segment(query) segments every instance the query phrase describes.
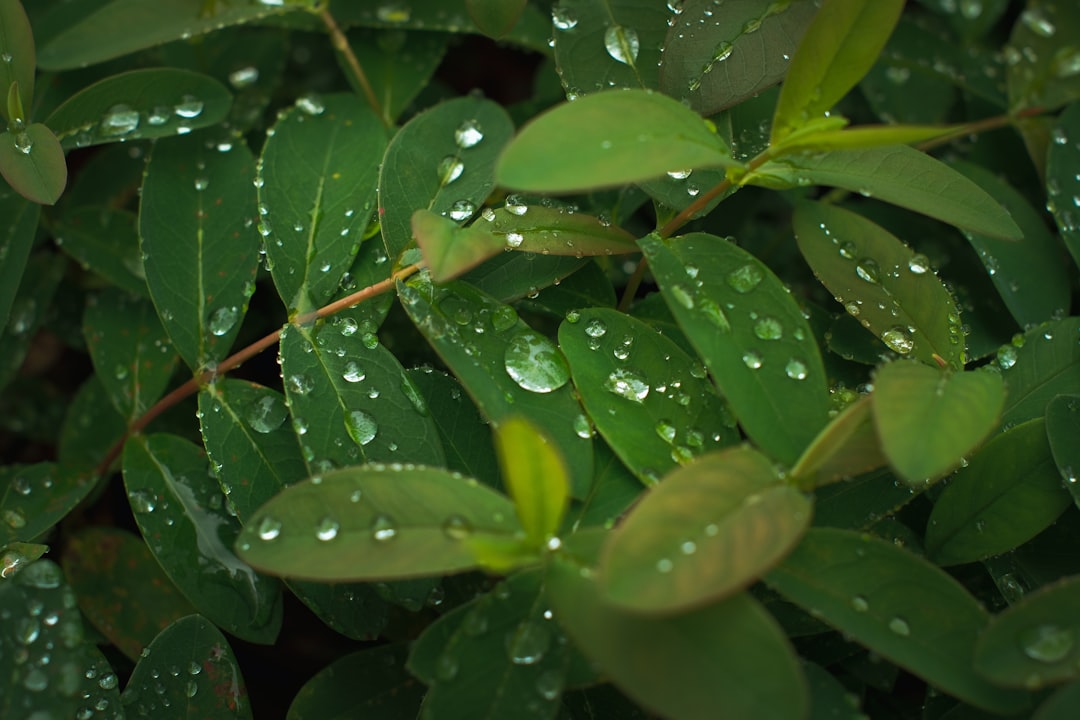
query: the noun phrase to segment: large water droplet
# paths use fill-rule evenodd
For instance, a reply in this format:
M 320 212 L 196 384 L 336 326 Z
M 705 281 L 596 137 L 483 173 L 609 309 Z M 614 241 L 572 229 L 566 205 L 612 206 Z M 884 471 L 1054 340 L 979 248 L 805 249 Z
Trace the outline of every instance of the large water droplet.
M 223 336 L 229 332 L 236 324 L 239 314 L 239 310 L 236 306 L 220 307 L 212 313 L 209 318 L 207 327 L 214 336 Z
M 606 333 L 607 329 L 606 325 L 602 320 L 595 318 L 585 325 L 585 332 L 589 337 L 596 338 L 600 338 Z
M 894 616 L 888 623 L 889 630 L 899 636 L 906 637 L 910 635 L 910 627 L 906 620 L 898 616 Z
M 309 377 L 303 374 L 292 374 L 287 379 L 287 387 L 293 392 L 298 395 L 305 395 L 313 389 L 313 383 Z
M 476 210 L 476 205 L 469 200 L 464 199 L 453 202 L 448 212 L 448 216 L 453 220 L 457 222 L 461 222 L 466 220 L 473 215 Z
M 759 339 L 766 340 L 779 340 L 783 335 L 783 327 L 779 320 L 770 316 L 765 316 L 758 319 L 754 326 L 754 333 Z
M 900 326 L 893 326 L 882 333 L 881 338 L 884 343 L 891 349 L 899 354 L 904 355 L 909 354 L 913 351 L 915 343 L 912 334 L 908 328 Z
M 473 119 L 469 119 L 464 121 L 455 131 L 454 135 L 456 144 L 463 149 L 472 148 L 482 141 L 484 137 L 483 133 L 477 120 Z
M 856 261 L 855 271 L 857 276 L 864 281 L 873 284 L 878 284 L 880 276 L 880 270 L 877 262 L 870 258 L 862 258 Z
M 507 373 L 519 386 L 526 390 L 537 393 L 549 393 L 565 385 L 570 376 L 569 368 L 561 353 L 551 340 L 533 331 L 526 331 L 515 335 L 510 341 L 504 353 L 504 366 Z
M 102 118 L 100 125 L 100 133 L 105 136 L 114 137 L 130 134 L 138 128 L 140 117 L 138 112 L 125 104 L 118 104 L 111 107 Z
M 344 367 L 343 375 L 342 376 L 345 381 L 352 383 L 362 382 L 366 378 L 366 374 L 355 361 L 348 361 Z
M 473 532 L 473 527 L 469 520 L 460 514 L 455 514 L 448 517 L 442 525 L 443 532 L 448 537 L 455 540 L 463 540 L 469 537 Z
M 1056 663 L 1066 658 L 1073 650 L 1075 643 L 1074 631 L 1069 627 L 1063 627 L 1052 624 L 1043 624 L 1028 629 L 1021 633 L 1019 640 L 1024 654 L 1037 661 L 1048 663 Z
M 452 155 L 448 155 L 441 160 L 438 166 L 437 170 L 441 185 L 445 186 L 457 180 L 462 174 L 465 168 L 464 163 L 458 158 Z
M 325 542 L 332 540 L 337 537 L 340 529 L 340 524 L 334 519 L 330 517 L 324 517 L 316 527 L 316 536 L 318 540 Z
M 33 147 L 33 141 L 30 135 L 25 132 L 21 132 L 15 135 L 14 144 L 15 149 L 24 154 L 29 154 Z
M 785 373 L 789 378 L 800 381 L 805 380 L 808 375 L 808 369 L 804 361 L 792 357 L 785 366 Z
M 615 25 L 608 28 L 604 37 L 605 48 L 610 56 L 618 62 L 628 65 L 633 66 L 636 61 L 640 47 L 640 43 L 637 32 L 633 29 Z
M 733 289 L 742 294 L 748 293 L 758 286 L 763 278 L 763 274 L 759 267 L 752 263 L 748 263 L 737 269 L 732 271 L 727 275 L 726 280 L 727 284 Z
M 265 515 L 257 525 L 256 532 L 259 538 L 264 541 L 271 541 L 277 539 L 280 535 L 282 527 L 282 522 L 273 516 Z
M 187 94 L 182 97 L 181 102 L 174 107 L 174 112 L 176 116 L 186 119 L 190 119 L 198 117 L 202 112 L 204 108 L 204 102 L 193 95 Z
M 930 271 L 930 262 L 926 255 L 919 253 L 917 253 L 910 258 L 908 264 L 909 270 L 914 274 L 921 275 Z
M 642 374 L 635 370 L 627 368 L 618 368 L 609 375 L 605 382 L 605 387 L 609 392 L 636 403 L 642 403 L 652 389 Z
M 378 430 L 378 426 L 374 418 L 367 413 L 361 410 L 353 410 L 346 413 L 345 418 L 345 423 L 347 431 L 351 438 L 359 445 L 363 446 L 368 444 L 376 437 Z
M 555 28 L 561 31 L 567 31 L 576 27 L 578 20 L 576 16 L 572 11 L 557 6 L 552 8 L 552 21 Z
M 371 527 L 373 539 L 378 542 L 388 542 L 397 536 L 397 530 L 395 521 L 388 515 L 381 513 L 376 515 L 373 519 Z
M 508 634 L 506 639 L 507 653 L 512 663 L 520 665 L 532 665 L 542 660 L 550 645 L 551 639 L 550 629 L 539 623 L 531 620 L 527 620 L 518 626 L 515 630 Z
M 140 514 L 146 514 L 154 512 L 156 508 L 156 498 L 154 492 L 147 490 L 135 490 L 129 493 L 129 502 L 133 511 Z
M 288 411 L 283 402 L 276 395 L 264 395 L 250 404 L 246 417 L 248 425 L 257 432 L 264 433 L 269 433 L 280 427 L 287 416 Z

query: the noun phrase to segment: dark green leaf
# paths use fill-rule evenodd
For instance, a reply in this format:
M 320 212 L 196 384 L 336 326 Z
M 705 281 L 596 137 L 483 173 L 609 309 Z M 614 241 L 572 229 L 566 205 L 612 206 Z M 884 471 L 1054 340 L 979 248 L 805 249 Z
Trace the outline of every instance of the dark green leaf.
M 61 145 L 47 126 L 37 122 L 21 130 L 0 132 L 0 174 L 20 195 L 35 203 L 52 205 L 58 200 L 66 185 L 67 177 L 67 167 Z
M 787 3 L 777 3 L 770 0 L 745 0 L 714 5 L 710 0 L 689 0 L 680 6 L 681 10 L 668 31 L 660 69 L 660 89 L 676 98 L 688 98 L 691 108 L 708 115 L 741 102 L 780 81 L 788 70 L 789 60 L 817 9 L 813 3 L 803 0 Z
M 40 558 L 50 550 L 49 546 L 40 544 L 30 543 L 13 542 L 0 546 L 0 579 L 6 580 L 11 578 L 23 569 Z
M 466 0 L 466 7 L 473 20 L 483 33 L 493 38 L 500 38 L 509 32 L 519 20 L 527 4 L 527 0 Z
M 71 96 L 45 120 L 65 149 L 114 142 L 124 142 L 136 139 L 167 137 L 220 123 L 228 114 L 233 100 L 227 88 L 212 77 L 176 68 L 154 68 L 127 72 L 106 78 Z
M 511 501 L 486 487 L 442 469 L 371 464 L 360 467 L 331 471 L 313 480 L 294 485 L 275 496 L 251 517 L 236 543 L 242 557 L 257 567 L 283 576 L 318 580 L 400 579 L 462 571 L 477 566 L 467 540 L 479 535 L 510 536 L 520 531 Z
M 754 582 L 794 547 L 809 524 L 811 505 L 793 486 L 781 483 L 770 460 L 751 448 L 742 447 L 704 456 L 666 476 L 665 480 L 645 494 L 609 537 L 601 557 L 598 582 L 607 602 L 629 611 L 667 615 L 697 608 L 734 594 Z
M 535 312 L 542 313 L 554 318 L 573 317 L 573 313 L 581 308 L 594 307 L 614 307 L 616 303 L 615 291 L 611 280 L 597 262 L 588 261 L 557 284 L 543 288 L 535 298 L 528 298 L 521 303 L 520 307 Z
M 825 424 L 827 404 L 825 375 L 815 338 L 801 310 L 779 279 L 750 253 L 721 238 L 700 232 L 664 242 L 650 236 L 640 242 L 670 309 L 708 367 L 744 430 L 763 450 L 785 464 L 793 464 Z
M 272 579 L 261 576 L 234 554 L 232 545 L 240 530 L 239 521 L 224 508 L 224 497 L 209 471 L 209 465 L 202 449 L 179 437 L 161 434 L 131 438 L 124 447 L 123 466 L 125 487 L 141 533 L 156 558 L 175 585 L 196 608 L 233 634 L 252 642 L 273 643 L 282 622 L 282 605 L 279 585 Z
M 1070 720 L 1080 702 L 1080 682 L 1075 682 L 1062 688 L 1041 704 L 1034 715 L 1032 715 L 1032 720 Z
M 976 674 L 972 666 L 975 641 L 990 619 L 980 605 L 957 581 L 921 558 L 890 543 L 858 532 L 828 529 L 811 529 L 797 548 L 765 579 L 773 588 L 873 652 L 927 680 L 930 684 L 979 708 L 1006 713 L 1022 711 L 1028 704 L 1024 694 L 997 688 Z
M 569 514 L 570 524 L 575 531 L 580 527 L 602 526 L 610 529 L 641 494 L 644 490 L 642 485 L 629 469 L 622 463 L 605 442 L 595 443 L 595 475 L 588 495 L 580 502 L 573 505 Z
M 45 462 L 27 466 L 9 465 L 0 470 L 0 521 L 0 546 L 15 541 L 31 542 L 61 520 L 87 496 L 96 484 L 96 479 L 64 472 L 52 464 Z
M 258 261 L 258 237 L 251 218 L 255 208 L 254 159 L 246 146 L 239 142 L 223 153 L 196 135 L 157 142 L 146 170 L 142 188 L 139 223 L 145 275 L 154 303 L 178 353 L 194 371 L 225 358 L 239 331 L 254 284 Z
M 569 481 L 565 464 L 549 440 L 524 418 L 511 416 L 501 422 L 495 430 L 496 448 L 503 473 L 504 483 L 513 501 L 519 521 L 529 540 L 539 548 L 555 535 L 562 521 L 569 497 Z
M 871 2 L 858 2 L 847 0 L 826 0 L 810 22 L 791 60 L 777 105 L 772 128 L 772 140 L 774 144 L 827 113 L 865 75 L 879 55 L 899 17 L 904 5 L 903 0 L 875 0 Z
M 365 69 L 375 97 L 379 99 L 387 126 L 392 125 L 425 87 L 443 58 L 451 35 L 428 31 L 402 33 L 401 30 L 356 28 L 348 33 L 350 44 L 361 67 Z M 345 73 L 357 94 L 364 91 L 356 84 L 351 69 Z
M 10 125 L 16 122 L 29 123 L 34 94 L 35 66 L 35 47 L 32 29 L 22 4 L 19 0 L 0 0 L 0 54 L 5 59 L 0 65 L 0 116 Z M 17 83 L 19 101 L 25 113 L 24 117 L 14 118 L 9 114 L 6 99 L 13 83 Z
M 1061 237 L 1077 265 L 1080 264 L 1080 181 L 1075 170 L 1080 164 L 1080 103 L 1073 103 L 1057 118 L 1057 125 L 1051 130 L 1053 141 L 1048 148 L 1046 170 L 1047 208 L 1053 214 Z
M 502 154 L 496 173 L 499 184 L 515 189 L 540 192 L 571 192 L 653 179 L 667 172 L 704 167 L 738 167 L 725 144 L 699 115 L 671 98 L 655 92 L 643 90 L 614 90 L 594 94 L 557 107 L 538 117 L 522 129 Z
M 226 638 L 217 628 L 201 615 L 190 615 L 172 623 L 155 638 L 135 668 L 124 690 L 125 711 L 128 718 L 152 718 L 167 715 L 172 717 L 240 720 L 253 717 L 247 690 L 235 656 Z
M 1045 415 L 1047 403 L 1058 394 L 1080 394 L 1080 319 L 1071 317 L 1032 328 L 998 350 L 997 363 L 1001 369 L 1006 388 L 1006 402 L 1002 415 L 1003 428 Z
M 94 473 L 106 450 L 123 437 L 127 429 L 127 420 L 116 412 L 98 375 L 92 375 L 82 385 L 69 405 L 60 431 L 58 453 L 59 463 L 65 473 Z
M 1056 397 L 1046 405 L 1046 428 L 1053 458 L 1062 477 L 1066 488 L 1072 495 L 1076 503 L 1080 506 L 1080 484 L 1077 480 L 1077 474 L 1080 470 L 1080 446 L 1075 441 L 1080 435 L 1080 397 L 1073 395 L 1064 395 Z
M 55 228 L 57 243 L 60 248 L 83 266 L 99 275 L 110 283 L 131 294 L 147 296 L 148 291 L 139 244 L 136 215 L 126 210 L 111 210 L 103 207 L 87 206 L 67 213 L 56 221 Z
M 964 456 L 976 448 L 997 426 L 1005 396 L 1003 384 L 999 373 L 983 370 L 970 372 L 941 370 L 907 361 L 897 361 L 885 365 L 876 373 L 873 400 L 874 419 L 883 452 L 899 476 L 913 486 L 925 485 L 962 463 Z
M 613 310 L 594 308 L 576 313 L 574 322 L 562 323 L 558 341 L 568 360 L 578 392 L 591 420 L 626 466 L 646 484 L 652 484 L 681 463 L 691 462 L 695 455 L 738 442 L 731 413 L 705 377 L 705 368 L 671 341 L 636 319 Z M 590 431 L 587 417 L 574 418 L 575 430 L 587 436 Z
M 528 297 L 559 282 L 587 264 L 587 259 L 565 256 L 503 252 L 466 274 L 463 279 L 485 293 L 503 302 L 508 303 Z
M 877 469 L 887 462 L 872 419 L 872 399 L 864 396 L 835 416 L 807 449 L 789 473 L 798 486 L 805 488 L 816 487 L 843 480 Z
M 1010 110 L 1014 112 L 1026 108 L 1038 107 L 1044 110 L 1051 110 L 1080 98 L 1080 47 L 1075 43 L 1080 34 L 1080 9 L 1074 4 L 1036 0 L 1029 3 L 1016 21 L 1004 53 L 1007 65 L 1007 79 Z
M 28 262 L 11 308 L 9 320 L 0 336 L 0 347 L 4 348 L 0 356 L 0 388 L 8 384 L 16 375 L 25 358 L 38 331 L 45 323 L 67 265 L 64 257 L 50 253 L 38 253 L 31 257 Z
M 813 662 L 803 661 L 802 668 L 807 680 L 811 698 L 811 711 L 810 720 L 861 720 L 868 716 L 861 712 L 857 698 L 850 693 L 847 687 L 831 673 Z
M 1062 486 L 1062 480 L 1052 458 L 1043 419 L 1035 419 L 1017 426 L 991 439 L 951 480 L 935 503 L 927 527 L 926 546 L 928 555 L 941 565 L 952 565 L 979 560 L 1014 549 L 1045 529 L 1071 504 L 1072 497 Z
M 304 684 L 293 700 L 288 711 L 288 720 L 348 720 L 359 717 L 369 720 L 397 720 L 401 718 L 417 716 L 423 694 L 423 686 L 404 671 L 403 665 L 407 654 L 407 645 L 395 644 L 358 651 L 340 658 L 324 668 Z
M 351 93 L 324 96 L 308 95 L 300 98 L 294 107 L 280 114 L 259 158 L 258 191 L 261 234 L 264 238 L 267 260 L 278 292 L 290 313 L 307 312 L 324 304 L 338 289 L 342 275 L 349 270 L 372 215 L 379 165 L 386 142 L 386 133 L 378 118 L 364 102 Z
M 40 213 L 39 205 L 28 202 L 10 189 L 0 188 L 0 236 L 0 257 L 5 258 L 0 265 L 0 327 L 6 327 L 10 316 L 10 312 L 31 250 Z

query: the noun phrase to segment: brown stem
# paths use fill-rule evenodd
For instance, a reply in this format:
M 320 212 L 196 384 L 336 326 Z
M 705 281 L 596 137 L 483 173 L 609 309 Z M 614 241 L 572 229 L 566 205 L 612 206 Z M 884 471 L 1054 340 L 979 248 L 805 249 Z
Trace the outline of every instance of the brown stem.
M 984 119 L 967 124 L 948 134 L 940 136 L 916 146 L 917 149 L 925 153 L 939 146 L 966 135 L 975 134 L 1007 126 L 1018 120 L 1043 114 L 1044 110 L 1040 108 L 1028 108 L 1014 115 L 1010 114 L 1005 114 Z
M 334 48 L 341 53 L 360 87 L 367 101 L 380 119 L 388 129 L 391 125 L 391 121 L 384 115 L 384 111 L 367 77 L 356 56 L 352 50 L 347 38 L 338 25 L 330 12 L 327 3 L 319 9 L 319 15 L 328 31 Z

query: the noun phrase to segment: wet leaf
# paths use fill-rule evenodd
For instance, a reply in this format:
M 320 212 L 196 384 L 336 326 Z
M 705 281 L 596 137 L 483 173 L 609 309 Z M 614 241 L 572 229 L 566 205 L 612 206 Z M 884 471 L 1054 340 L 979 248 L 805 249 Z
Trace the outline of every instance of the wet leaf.
M 71 96 L 50 114 L 45 123 L 53 130 L 65 149 L 108 143 L 173 136 L 219 123 L 228 115 L 233 99 L 228 89 L 215 79 L 206 75 L 176 68 L 154 68 L 127 72 L 105 78 Z
M 598 583 L 606 601 L 627 611 L 668 615 L 700 607 L 730 596 L 752 584 L 795 546 L 811 520 L 810 503 L 797 489 L 780 481 L 770 460 L 751 448 L 743 447 L 706 455 L 668 475 L 664 481 L 646 493 L 610 535 L 600 559 Z
M 65 472 L 52 463 L 43 462 L 31 465 L 8 465 L 0 471 L 0 509 L 0 546 L 14 541 L 30 542 L 58 523 L 87 496 L 96 484 L 96 479 Z
M 1075 39 L 1080 36 L 1080 9 L 1069 3 L 1060 3 L 1043 0 L 1035 0 L 1028 3 L 1013 26 L 1009 41 L 1003 51 L 1007 65 L 1007 80 L 1010 111 L 1014 112 L 1025 108 L 1038 107 L 1048 111 L 1080 98 L 1080 46 Z
M 525 418 L 512 416 L 499 423 L 495 431 L 496 448 L 503 473 L 503 479 L 514 505 L 520 523 L 530 541 L 540 549 L 555 535 L 562 521 L 569 498 L 569 480 L 564 462 L 549 440 Z
M 399 643 L 361 650 L 339 658 L 321 670 L 303 685 L 293 700 L 288 711 L 288 720 L 342 720 L 358 717 L 387 720 L 418 715 L 424 688 L 417 680 L 406 673 L 403 666 L 408 649 L 406 645 Z
M 660 177 L 666 172 L 705 167 L 738 167 L 724 142 L 712 131 L 701 117 L 678 102 L 659 93 L 642 90 L 614 90 L 594 94 L 557 107 L 539 116 L 521 130 L 500 157 L 496 173 L 499 184 L 518 190 L 541 192 L 570 192 L 624 184 Z
M 95 472 L 98 465 L 103 459 L 103 452 L 122 438 L 127 429 L 127 421 L 113 407 L 101 380 L 95 375 L 91 375 L 81 386 L 68 406 L 59 434 L 58 451 L 59 464 L 65 473 L 90 475 Z
M 788 599 L 818 614 L 821 619 L 873 652 L 926 680 L 933 686 L 972 705 L 997 713 L 1019 712 L 1028 706 L 1026 695 L 996 687 L 975 673 L 972 665 L 975 642 L 990 620 L 978 601 L 950 576 L 917 556 L 886 541 L 853 531 L 811 528 L 797 548 L 766 578 L 766 582 Z
M 592 308 L 577 313 L 575 322 L 566 321 L 560 326 L 559 339 L 587 414 L 572 419 L 576 432 L 589 436 L 591 421 L 627 467 L 645 484 L 654 484 L 667 472 L 705 452 L 738 442 L 730 411 L 707 380 L 704 367 L 671 341 L 640 321 L 613 310 Z
M 547 255 L 594 256 L 634 253 L 639 252 L 631 233 L 611 224 L 608 219 L 577 212 L 570 209 L 518 203 L 512 195 L 505 207 L 484 213 L 473 225 L 488 231 L 500 240 L 499 248 Z
M 1061 688 L 1041 704 L 1033 716 L 1033 720 L 1069 720 L 1074 712 L 1078 702 L 1080 702 L 1080 683 L 1075 682 Z
M 789 473 L 796 485 L 803 488 L 817 487 L 848 479 L 879 468 L 887 462 L 873 422 L 873 406 L 871 397 L 862 397 L 835 416 L 807 449 Z
M 926 538 L 927 555 L 942 565 L 952 565 L 979 560 L 1011 550 L 1029 540 L 1052 524 L 1072 502 L 1072 496 L 1064 489 L 1047 440 L 1044 420 L 1036 419 L 1016 426 L 992 439 L 950 481 L 936 501 L 928 523 Z
M 40 558 L 50 550 L 49 546 L 33 543 L 11 542 L 0 546 L 0 579 L 7 580 L 12 578 L 23 569 Z
M 0 347 L 4 348 L 0 356 L 0 388 L 6 386 L 17 374 L 39 329 L 44 326 L 67 265 L 64 257 L 51 253 L 38 253 L 30 257 L 12 304 L 9 319 L 0 336 Z
M 644 489 L 636 477 L 618 458 L 605 442 L 595 444 L 595 475 L 588 495 L 579 503 L 572 504 L 569 514 L 570 526 L 575 530 L 596 526 L 611 528 L 641 494 Z
M 123 464 L 125 488 L 140 531 L 157 560 L 173 582 L 194 607 L 228 631 L 251 642 L 270 644 L 276 637 L 282 621 L 282 608 L 279 584 L 274 580 L 258 574 L 233 553 L 232 546 L 240 530 L 239 521 L 226 510 L 222 493 L 210 474 L 210 468 L 201 448 L 177 436 L 158 434 L 131 438 L 124 447 Z
M 256 567 L 287 577 L 314 580 L 357 580 L 400 579 L 464 571 L 477 566 L 468 541 L 477 536 L 511 537 L 520 530 L 511 501 L 477 482 L 438 468 L 372 464 L 329 472 L 315 479 L 291 486 L 266 503 L 250 518 L 236 544 L 241 556 Z
M 1077 473 L 1080 469 L 1080 449 L 1073 440 L 1080 435 L 1080 395 L 1062 395 L 1056 397 L 1046 405 L 1046 427 L 1052 455 L 1063 480 L 1066 488 L 1072 495 L 1075 503 L 1080 504 L 1080 484 L 1077 479 Z
M 744 430 L 761 449 L 783 463 L 792 465 L 825 424 L 827 399 L 824 371 L 815 338 L 798 305 L 772 271 L 743 249 L 719 237 L 697 233 L 663 242 L 650 236 L 640 242 L 671 311 L 707 366 Z
M 496 39 L 501 37 L 508 33 L 519 20 L 527 4 L 527 0 L 466 0 L 465 4 L 471 18 L 484 34 Z
M 145 275 L 156 308 L 177 352 L 194 371 L 223 359 L 237 336 L 252 292 L 258 263 L 258 239 L 251 216 L 255 208 L 254 159 L 244 143 L 237 143 L 226 153 L 207 147 L 198 135 L 157 141 L 145 171 L 139 213 L 139 228 Z
M 1001 369 L 1006 388 L 1006 402 L 1002 415 L 1002 427 L 1010 427 L 1030 419 L 1044 416 L 1050 399 L 1060 394 L 1080 394 L 1080 319 L 1071 317 L 1038 326 L 1017 337 L 1009 344 L 1002 346 L 997 353 L 997 364 Z
M 97 206 L 89 206 L 77 209 L 57 219 L 55 229 L 58 244 L 62 250 L 78 262 L 120 289 L 134 295 L 149 296 L 139 244 L 136 215 L 126 210 L 112 210 Z
M 586 261 L 583 265 L 557 284 L 546 287 L 535 297 L 524 300 L 520 306 L 524 309 L 545 314 L 555 318 L 573 317 L 573 313 L 581 308 L 594 307 L 614 307 L 616 303 L 615 291 L 611 280 L 598 262 Z
M 1069 106 L 1058 118 L 1056 126 L 1050 131 L 1052 141 L 1048 147 L 1046 173 L 1047 208 L 1053 215 L 1061 237 L 1076 263 L 1080 265 L 1080 200 L 1080 180 L 1076 176 L 1075 168 L 1080 165 L 1080 102 Z
M 343 274 L 349 270 L 372 216 L 379 166 L 386 143 L 386 133 L 375 113 L 354 94 L 303 95 L 292 108 L 280 113 L 263 147 L 258 166 L 259 231 L 264 240 L 268 265 L 280 296 L 290 313 L 305 312 L 321 307 L 337 291 Z
M 493 234 L 484 226 L 474 225 L 461 228 L 454 220 L 424 209 L 417 209 L 412 216 L 411 223 L 413 236 L 421 250 L 427 267 L 434 281 L 443 282 L 456 277 L 503 251 L 504 241 Z
M 558 283 L 586 265 L 589 260 L 570 256 L 546 255 L 532 253 L 502 252 L 468 273 L 462 278 L 481 291 L 505 303 L 526 298 L 535 298 L 541 291 Z
M 35 45 L 32 29 L 22 4 L 19 0 L 4 0 L 0 5 L 0 53 L 4 58 L 4 62 L 0 63 L 0 115 L 9 125 L 16 121 L 29 123 L 29 111 L 33 107 L 35 72 Z M 26 113 L 24 117 L 16 118 L 11 117 L 7 100 L 9 91 L 13 83 L 17 83 L 19 103 Z
M 67 168 L 62 148 L 51 130 L 41 123 L 35 123 L 20 131 L 8 130 L 0 134 L 0 173 L 16 192 L 32 202 L 51 206 L 58 200 L 67 183 Z
M 0 231 L 0 255 L 4 260 L 0 265 L 0 327 L 6 327 L 10 316 L 10 312 L 31 250 L 40 213 L 39 206 L 27 201 L 16 193 L 6 188 L 0 188 Z
M 393 125 L 428 83 L 443 58 L 452 35 L 428 30 L 404 33 L 395 29 L 354 28 L 347 32 L 351 47 L 361 67 L 365 69 L 375 97 L 380 100 L 387 125 Z M 344 73 L 357 94 L 363 93 L 350 70 Z

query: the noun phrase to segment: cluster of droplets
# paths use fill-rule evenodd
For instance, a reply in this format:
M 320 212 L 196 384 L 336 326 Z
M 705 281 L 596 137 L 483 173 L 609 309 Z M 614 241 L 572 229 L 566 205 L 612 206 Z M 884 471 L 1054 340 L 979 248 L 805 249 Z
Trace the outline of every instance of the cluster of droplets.
M 457 181 L 465 171 L 465 164 L 462 158 L 463 152 L 473 148 L 483 141 L 484 134 L 478 119 L 466 119 L 454 130 L 453 138 L 456 149 L 454 153 L 444 156 L 437 165 L 436 171 L 441 187 L 445 187 Z M 456 222 L 464 222 L 473 216 L 477 209 L 476 203 L 466 198 L 453 200 L 443 214 Z
M 231 706 L 239 708 L 242 702 L 238 668 L 221 645 L 214 644 L 204 661 L 194 660 L 153 667 L 151 658 L 153 654 L 150 648 L 144 648 L 141 654 L 138 670 L 120 696 L 128 717 L 155 717 L 164 711 L 168 713 L 174 702 L 194 698 L 201 692 L 214 692 L 220 697 L 226 697 Z M 226 672 L 213 667 L 225 662 L 229 667 Z M 207 683 L 215 683 L 211 691 Z
M 109 108 L 102 116 L 96 126 L 96 133 L 99 137 L 112 140 L 118 139 L 122 140 L 140 137 L 139 127 L 155 128 L 176 121 L 176 134 L 186 134 L 193 129 L 192 121 L 197 119 L 203 113 L 205 105 L 204 101 L 194 95 L 186 94 L 173 106 L 159 105 L 144 113 L 126 104 L 118 103 Z M 76 145 L 86 145 L 93 139 L 87 130 L 76 136 Z

